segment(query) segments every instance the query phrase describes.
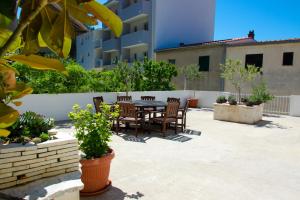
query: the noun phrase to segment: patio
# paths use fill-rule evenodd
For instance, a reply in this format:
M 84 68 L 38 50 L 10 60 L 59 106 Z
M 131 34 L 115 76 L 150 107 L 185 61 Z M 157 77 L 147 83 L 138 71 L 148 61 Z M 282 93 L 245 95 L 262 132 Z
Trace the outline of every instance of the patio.
M 112 163 L 111 176 L 113 187 L 107 192 L 101 196 L 81 199 L 113 200 L 132 199 L 149 199 L 153 200 L 172 199 L 224 199 L 265 199 L 286 199 L 293 200 L 299 199 L 300 193 L 300 157 L 300 151 L 299 147 L 300 139 L 300 118 L 285 116 L 265 116 L 262 122 L 254 126 L 212 120 L 214 113 L 210 110 L 193 109 L 188 112 L 188 129 L 193 131 L 175 136 L 171 130 L 166 139 L 157 134 L 145 135 L 140 134 L 138 138 L 134 138 L 133 134 L 117 136 L 113 136 L 111 145 L 116 152 L 116 156 Z M 59 127 L 61 131 L 72 133 L 71 129 L 66 124 Z

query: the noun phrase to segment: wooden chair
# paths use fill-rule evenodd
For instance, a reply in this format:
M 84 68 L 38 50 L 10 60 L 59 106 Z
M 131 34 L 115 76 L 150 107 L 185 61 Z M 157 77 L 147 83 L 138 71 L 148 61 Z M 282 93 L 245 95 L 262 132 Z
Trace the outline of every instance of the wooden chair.
M 132 101 L 132 97 L 130 96 L 117 96 L 117 102 L 128 101 Z
M 163 132 L 163 137 L 165 137 L 166 130 L 168 126 L 166 126 L 171 124 L 169 123 L 175 123 L 175 134 L 177 134 L 177 119 L 178 115 L 179 103 L 177 102 L 169 102 L 166 108 L 166 111 L 164 112 L 162 112 L 162 116 L 158 117 L 155 117 L 153 120 L 154 122 L 159 123 L 162 125 L 161 130 L 162 134 Z
M 186 130 L 186 114 L 188 110 L 189 104 L 189 100 L 187 99 L 184 107 L 179 109 L 178 112 L 179 113 L 177 117 L 177 124 L 179 128 L 180 126 L 182 133 L 184 130 L 185 128 Z
M 167 102 L 176 102 L 180 103 L 180 98 L 178 98 L 168 97 L 167 100 Z
M 116 131 L 118 135 L 118 133 L 120 126 L 120 122 L 125 122 L 128 126 L 128 124 L 133 123 L 135 126 L 135 131 L 136 137 L 138 134 L 138 126 L 143 126 L 144 124 L 144 120 L 142 116 L 141 118 L 141 111 L 137 110 L 134 104 L 133 103 L 119 102 L 120 115 L 117 119 L 117 126 Z M 143 130 L 144 132 L 144 129 Z
M 141 100 L 148 101 L 155 101 L 155 96 L 141 96 Z
M 101 107 L 100 109 L 101 103 L 105 102 L 104 101 L 102 96 L 97 96 L 99 97 L 93 97 L 93 101 L 95 108 L 95 109 L 97 113 L 101 112 Z

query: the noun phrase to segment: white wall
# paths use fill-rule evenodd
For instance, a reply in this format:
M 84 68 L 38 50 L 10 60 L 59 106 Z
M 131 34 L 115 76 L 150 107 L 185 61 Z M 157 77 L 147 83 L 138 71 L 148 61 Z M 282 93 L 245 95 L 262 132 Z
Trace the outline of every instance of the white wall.
M 199 99 L 198 106 L 198 107 L 209 108 L 213 108 L 213 104 L 215 103 L 217 98 L 222 95 L 227 96 L 229 95 L 229 93 L 216 91 L 196 91 L 195 94 L 195 98 Z
M 293 116 L 300 117 L 300 96 L 298 95 L 293 95 L 291 96 L 290 97 L 290 115 Z
M 154 0 L 154 4 L 153 15 L 155 19 L 154 28 L 155 37 L 154 40 L 154 49 L 158 49 L 178 46 L 181 42 L 186 44 L 203 42 L 212 41 L 214 36 L 215 9 L 216 5 L 216 0 Z
M 117 96 L 126 94 L 124 92 L 114 93 L 82 93 L 60 94 L 49 94 L 29 95 L 21 99 L 23 106 L 16 108 L 22 113 L 26 111 L 33 111 L 37 113 L 41 114 L 47 117 L 51 117 L 58 121 L 64 120 L 68 120 L 68 113 L 71 111 L 74 104 L 79 104 L 83 109 L 88 104 L 93 104 L 92 98 L 98 96 L 103 96 L 105 102 L 110 103 L 116 102 Z M 189 90 L 183 91 L 157 91 L 135 92 L 129 92 L 129 95 L 132 96 L 133 100 L 138 100 L 142 96 L 155 96 L 157 100 L 166 102 L 168 97 L 173 97 L 181 99 L 181 106 L 184 106 L 186 99 L 194 97 L 194 91 Z M 195 97 L 199 99 L 199 107 L 212 108 L 218 96 L 223 95 L 227 96 L 228 94 L 223 92 L 197 91 L 195 93 Z M 295 96 L 299 99 L 294 100 L 299 102 L 300 96 Z M 300 109 L 298 106 L 298 113 L 300 117 Z

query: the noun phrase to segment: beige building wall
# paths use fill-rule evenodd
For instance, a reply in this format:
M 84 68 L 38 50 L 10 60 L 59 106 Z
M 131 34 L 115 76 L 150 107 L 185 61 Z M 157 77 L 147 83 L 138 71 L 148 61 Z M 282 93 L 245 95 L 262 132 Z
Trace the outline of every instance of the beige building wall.
M 247 54 L 263 54 L 263 74 L 260 78 L 265 80 L 272 94 L 277 95 L 300 95 L 300 43 L 289 43 L 285 42 L 280 44 L 262 44 L 243 46 L 227 47 L 227 58 L 239 60 L 245 65 L 245 58 Z M 293 66 L 283 66 L 283 52 L 294 52 Z M 225 81 L 225 91 L 234 91 L 233 87 L 229 82 Z M 250 87 L 249 85 L 244 92 L 250 92 Z
M 220 64 L 225 62 L 225 53 L 226 49 L 223 45 L 214 46 L 211 45 L 207 46 L 183 47 L 179 48 L 156 52 L 156 61 L 164 61 L 168 62 L 168 60 L 173 59 L 176 61 L 175 66 L 180 67 L 192 64 L 199 64 L 199 56 L 210 56 L 209 72 L 203 72 L 203 77 L 201 80 L 189 81 L 187 85 L 187 89 L 194 89 L 208 91 L 219 91 L 223 90 L 223 82 L 220 77 Z M 173 81 L 177 89 L 184 89 L 184 80 L 181 75 L 173 80 Z

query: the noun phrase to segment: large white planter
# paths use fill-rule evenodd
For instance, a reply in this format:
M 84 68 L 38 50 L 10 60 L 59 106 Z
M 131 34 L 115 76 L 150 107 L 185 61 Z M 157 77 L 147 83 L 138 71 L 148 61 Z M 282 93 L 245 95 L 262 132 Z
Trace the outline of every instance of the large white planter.
M 243 105 L 239 105 L 219 104 L 215 103 L 214 106 L 214 119 L 217 120 L 233 122 L 239 123 L 250 124 L 254 124 L 262 120 L 263 112 L 263 104 L 256 106 L 251 107 Z
M 23 184 L 44 178 L 51 177 L 76 171 L 79 171 L 79 161 L 78 144 L 76 139 L 66 134 L 57 134 L 55 140 L 50 140 L 36 145 L 34 144 L 28 144 L 24 145 L 20 144 L 10 144 L 8 145 L 0 144 L 0 189 L 8 188 Z

